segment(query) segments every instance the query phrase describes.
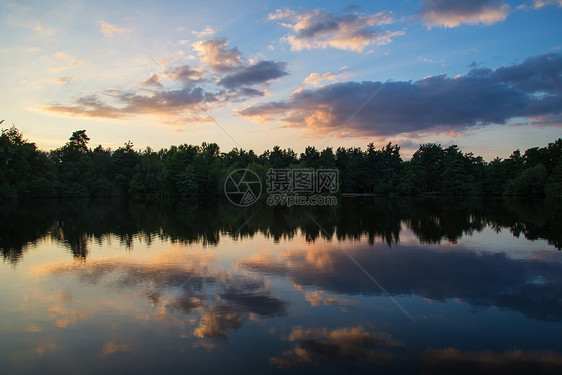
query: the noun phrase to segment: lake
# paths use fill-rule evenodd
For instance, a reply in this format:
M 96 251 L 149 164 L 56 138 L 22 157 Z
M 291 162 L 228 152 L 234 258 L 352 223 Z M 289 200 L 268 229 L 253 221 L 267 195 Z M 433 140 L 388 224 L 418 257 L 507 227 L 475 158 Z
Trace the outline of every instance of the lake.
M 4 259 L 0 267 L 0 374 L 51 373 L 225 373 L 414 373 L 562 373 L 562 204 L 560 200 L 448 199 L 341 199 L 337 207 L 270 207 L 262 202 L 243 209 L 224 202 L 93 200 L 0 202 L 0 248 Z

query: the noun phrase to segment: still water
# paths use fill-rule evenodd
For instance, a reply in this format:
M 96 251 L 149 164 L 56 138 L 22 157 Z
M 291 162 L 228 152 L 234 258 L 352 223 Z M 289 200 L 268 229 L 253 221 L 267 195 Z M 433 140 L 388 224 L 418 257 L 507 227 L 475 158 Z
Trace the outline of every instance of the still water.
M 0 248 L 4 259 L 0 267 L 0 373 L 136 373 L 323 373 L 546 373 L 562 373 L 562 205 L 561 201 L 451 200 L 342 200 L 338 207 L 274 208 L 258 205 L 243 209 L 218 202 L 149 202 L 89 200 L 18 202 L 0 202 Z

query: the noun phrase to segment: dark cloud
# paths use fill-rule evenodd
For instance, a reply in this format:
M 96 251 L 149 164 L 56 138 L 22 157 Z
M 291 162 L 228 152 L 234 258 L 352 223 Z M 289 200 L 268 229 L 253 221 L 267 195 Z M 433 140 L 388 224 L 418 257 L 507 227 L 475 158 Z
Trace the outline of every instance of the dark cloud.
M 419 13 L 424 24 L 430 27 L 434 26 L 455 27 L 461 24 L 481 24 L 490 25 L 506 19 L 511 8 L 502 0 L 422 0 Z
M 448 130 L 458 131 L 471 127 L 492 124 L 503 124 L 515 117 L 554 116 L 562 112 L 562 75 L 562 55 L 548 54 L 530 58 L 522 63 L 491 70 L 483 68 L 471 70 L 467 75 L 451 78 L 444 75 L 433 76 L 414 82 L 392 82 L 386 83 L 369 81 L 337 83 L 313 89 L 296 90 L 286 101 L 259 104 L 237 111 L 240 115 L 264 122 L 276 120 L 290 127 L 301 127 L 313 131 L 332 131 L 345 125 L 346 130 L 353 130 L 359 135 L 392 135 L 396 134 Z
M 519 89 L 526 92 L 544 92 L 556 94 L 562 93 L 562 55 L 558 54 L 551 53 L 540 55 L 529 58 L 521 64 L 504 67 L 500 67 L 490 74 L 498 81 L 510 84 Z
M 265 94 L 263 91 L 252 88 L 244 87 L 237 90 L 236 90 L 239 95 L 243 97 L 253 97 L 264 96 Z
M 276 79 L 288 74 L 286 71 L 286 63 L 273 61 L 260 61 L 247 67 L 240 68 L 237 72 L 223 77 L 219 82 L 219 84 L 229 89 L 237 88 L 243 86 L 248 86 L 265 83 L 271 80 Z

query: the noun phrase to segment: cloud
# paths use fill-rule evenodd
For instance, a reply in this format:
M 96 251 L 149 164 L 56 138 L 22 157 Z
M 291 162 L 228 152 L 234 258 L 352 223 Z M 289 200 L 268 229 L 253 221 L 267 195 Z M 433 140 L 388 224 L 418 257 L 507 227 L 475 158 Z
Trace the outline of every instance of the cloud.
M 31 28 L 31 29 L 42 35 L 48 36 L 52 36 L 57 32 L 56 30 L 52 28 L 48 28 L 43 26 L 39 23 L 38 23 Z
M 152 75 L 145 81 L 141 83 L 146 86 L 158 87 L 162 87 L 162 85 L 160 82 L 159 76 L 155 73 L 150 74 Z
M 63 51 L 59 51 L 54 54 L 54 57 L 59 59 L 66 60 L 70 59 L 70 57 Z
M 321 75 L 318 73 L 311 73 L 305 78 L 304 83 L 310 85 L 317 87 L 322 85 L 326 81 L 337 81 L 340 79 L 350 78 L 355 74 L 348 67 L 344 67 L 339 69 L 338 73 L 325 73 Z
M 204 81 L 205 72 L 199 69 L 193 68 L 188 65 L 184 65 L 179 67 L 172 69 L 170 73 L 173 78 L 185 84 L 192 85 L 190 84 L 198 83 Z
M 533 5 L 534 8 L 537 9 L 550 5 L 555 5 L 558 7 L 562 7 L 562 0 L 534 0 Z
M 315 329 L 305 329 L 301 327 L 293 327 L 287 341 L 293 342 L 296 347 L 285 352 L 279 357 L 272 358 L 270 362 L 280 367 L 291 367 L 302 364 L 308 364 L 317 366 L 341 360 L 348 362 L 366 361 L 378 364 L 386 364 L 392 361 L 392 357 L 379 348 L 402 346 L 403 344 L 392 338 L 389 334 L 368 332 L 361 325 L 357 327 L 329 329 L 325 328 Z
M 67 84 L 71 83 L 74 79 L 76 77 L 70 76 L 66 76 L 64 77 L 60 77 L 57 79 L 57 83 L 60 84 Z
M 215 33 L 215 32 L 211 27 L 207 26 L 200 32 L 194 31 L 192 31 L 192 35 L 193 34 L 199 38 L 202 38 L 214 35 Z
M 228 41 L 225 39 L 209 39 L 211 40 L 200 41 L 193 44 L 193 48 L 198 54 L 201 62 L 218 72 L 228 72 L 240 66 L 242 62 L 242 56 L 236 47 L 228 49 Z
M 243 97 L 251 97 L 264 96 L 265 94 L 264 92 L 253 88 L 244 87 L 233 91 L 234 92 L 234 96 L 242 98 Z
M 119 119 L 126 117 L 126 113 L 121 109 L 108 105 L 99 99 L 97 95 L 90 95 L 79 98 L 72 106 L 67 106 L 60 104 L 56 104 L 44 107 L 45 111 L 53 112 L 75 116 L 111 118 Z
M 212 121 L 206 114 L 212 107 L 203 109 L 203 105 L 223 106 L 229 103 L 240 102 L 253 97 L 263 97 L 267 92 L 258 85 L 266 86 L 270 81 L 287 75 L 287 63 L 275 61 L 253 61 L 248 65 L 237 48 L 228 48 L 228 41 L 223 39 L 212 39 L 195 43 L 194 48 L 198 53 L 203 66 L 184 65 L 167 68 L 167 74 L 184 88 L 177 90 L 163 90 L 159 74 L 153 73 L 136 88 L 128 91 L 108 90 L 83 95 L 72 103 L 52 103 L 44 107 L 46 111 L 74 116 L 95 117 L 122 119 L 144 114 L 155 115 L 166 118 L 166 122 L 182 123 L 189 122 L 208 122 Z M 75 65 L 83 63 L 66 54 L 63 50 L 53 56 L 58 60 L 74 60 L 70 66 L 55 67 L 48 70 L 56 71 L 73 68 Z M 147 87 L 156 88 L 147 95 Z
M 279 78 L 288 74 L 286 71 L 287 64 L 283 62 L 269 61 L 260 61 L 247 67 L 241 67 L 234 73 L 227 75 L 220 80 L 218 84 L 230 89 L 237 88 L 243 86 L 249 86 L 268 82 L 268 81 Z
M 361 52 L 369 45 L 383 45 L 391 42 L 393 38 L 405 34 L 401 31 L 376 31 L 372 29 L 376 26 L 386 25 L 395 22 L 391 12 L 382 12 L 363 15 L 352 13 L 336 16 L 330 13 L 319 10 L 296 12 L 289 9 L 278 9 L 275 13 L 269 14 L 267 19 L 279 21 L 280 25 L 291 30 L 291 34 L 280 39 L 289 44 L 293 50 L 333 48 Z
M 562 93 L 562 55 L 553 53 L 530 57 L 520 64 L 497 68 L 496 70 L 490 73 L 499 81 L 509 84 L 525 92 L 537 92 Z
M 450 78 L 445 75 L 433 76 L 414 82 L 390 82 L 385 84 L 371 81 L 336 83 L 312 89 L 301 89 L 293 92 L 287 100 L 253 105 L 234 112 L 240 115 L 264 123 L 276 121 L 287 127 L 301 128 L 309 133 L 330 132 L 343 128 L 359 136 L 385 136 L 405 133 L 414 134 L 423 132 L 458 131 L 494 124 L 503 124 L 515 117 L 555 116 L 562 112 L 561 76 L 562 68 L 562 54 L 546 54 L 529 58 L 525 62 L 492 70 L 483 68 L 471 70 L 467 75 Z
M 64 52 L 65 51 L 61 51 L 54 53 L 53 57 L 56 59 L 54 62 L 58 63 L 59 61 L 58 60 L 61 60 L 69 62 L 71 61 L 70 65 L 62 66 L 51 67 L 46 70 L 53 72 L 54 72 L 76 68 L 77 66 L 86 64 L 86 62 L 80 61 Z
M 190 88 L 191 89 L 163 91 L 155 92 L 145 95 L 123 92 L 119 92 L 111 96 L 120 106 L 109 104 L 100 98 L 101 94 L 96 94 L 85 96 L 80 98 L 71 106 L 56 104 L 45 107 L 47 111 L 60 113 L 77 116 L 94 117 L 121 119 L 140 114 L 148 114 L 166 116 L 189 114 L 198 114 L 204 112 L 201 106 L 203 103 L 216 101 L 216 98 L 211 94 L 204 92 L 200 87 Z M 197 122 L 205 118 L 196 117 Z M 107 92 L 103 94 L 107 97 Z
M 97 21 L 100 25 L 100 31 L 104 36 L 105 37 L 112 37 L 118 34 L 120 34 L 127 33 L 131 31 L 131 29 L 123 28 L 118 27 L 112 24 L 102 21 Z
M 456 27 L 462 24 L 467 24 L 474 25 L 478 24 L 491 25 L 506 19 L 510 10 L 509 5 L 505 4 L 503 0 L 422 0 L 419 13 L 424 24 L 430 28 L 436 26 L 451 27 Z

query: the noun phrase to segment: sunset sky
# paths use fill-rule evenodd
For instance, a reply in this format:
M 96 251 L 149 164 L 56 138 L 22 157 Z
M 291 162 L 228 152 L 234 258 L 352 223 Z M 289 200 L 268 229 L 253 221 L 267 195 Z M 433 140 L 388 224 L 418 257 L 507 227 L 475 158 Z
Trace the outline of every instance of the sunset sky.
M 4 128 L 14 123 L 28 139 L 46 151 L 63 145 L 74 130 L 86 129 L 93 148 L 99 144 L 115 149 L 131 139 L 136 149 L 168 147 L 173 144 L 216 142 L 225 153 L 235 147 L 262 152 L 276 145 L 302 152 L 305 146 L 362 147 L 373 141 L 377 149 L 390 141 L 400 144 L 403 157 L 407 158 L 423 143 L 458 144 L 462 150 L 483 156 L 488 161 L 496 156 L 507 157 L 514 149 L 544 146 L 562 135 L 562 0 L 477 0 L 457 1 L 435 0 L 355 1 L 351 3 L 335 1 L 205 1 L 4 1 L 0 2 L 0 119 Z

